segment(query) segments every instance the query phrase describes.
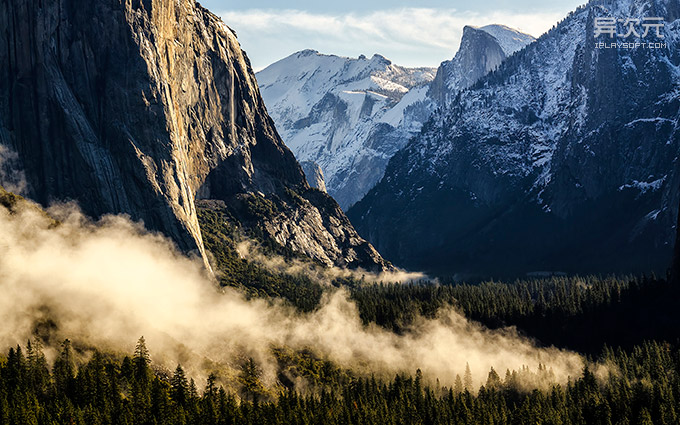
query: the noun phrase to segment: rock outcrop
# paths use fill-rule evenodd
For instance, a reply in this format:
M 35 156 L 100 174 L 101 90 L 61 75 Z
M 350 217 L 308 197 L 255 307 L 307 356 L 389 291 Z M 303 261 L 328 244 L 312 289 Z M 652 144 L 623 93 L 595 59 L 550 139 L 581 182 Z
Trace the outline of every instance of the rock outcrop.
M 320 190 L 323 192 L 327 192 L 324 175 L 322 170 L 318 164 L 312 161 L 301 161 L 300 164 L 302 167 L 306 177 L 308 184 L 312 187 Z
M 533 41 L 533 37 L 519 32 L 510 28 L 498 25 L 491 25 L 480 28 L 469 26 L 464 27 L 460 47 L 454 58 L 441 64 L 433 81 L 430 86 L 428 96 L 434 99 L 437 105 L 444 106 L 449 104 L 453 97 L 461 90 L 469 87 L 489 72 L 495 69 L 511 54 Z M 503 44 L 498 38 L 501 34 L 508 38 L 510 34 L 516 34 L 519 39 L 519 43 Z M 495 30 L 496 37 L 489 30 Z
M 44 205 L 57 200 L 76 199 L 86 213 L 94 217 L 108 213 L 123 213 L 172 238 L 182 250 L 205 254 L 194 201 L 199 198 L 221 199 L 229 206 L 242 197 L 262 197 L 278 205 L 276 217 L 261 216 L 255 225 L 273 232 L 270 236 L 327 264 L 383 269 L 386 265 L 374 249 L 358 236 L 343 214 L 327 196 L 311 192 L 300 166 L 280 139 L 266 111 L 249 62 L 232 31 L 220 19 L 191 0 L 128 0 L 56 1 L 7 0 L 0 5 L 0 143 L 16 152 L 28 183 L 26 196 Z

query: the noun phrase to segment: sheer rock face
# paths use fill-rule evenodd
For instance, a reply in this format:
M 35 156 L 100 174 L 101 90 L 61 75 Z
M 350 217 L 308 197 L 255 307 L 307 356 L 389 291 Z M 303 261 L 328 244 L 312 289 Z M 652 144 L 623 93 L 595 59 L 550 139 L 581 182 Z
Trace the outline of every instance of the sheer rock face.
M 327 192 L 324 176 L 322 170 L 318 164 L 312 161 L 301 161 L 300 164 L 302 167 L 306 177 L 308 184 L 312 187 L 320 190 L 323 192 Z
M 276 223 L 285 223 L 291 233 L 306 231 L 305 243 L 295 242 L 295 247 L 326 264 L 385 268 L 385 263 L 371 246 L 359 238 L 343 213 L 327 208 L 332 199 L 318 200 L 310 191 L 300 166 L 278 136 L 262 102 L 252 69 L 234 34 L 222 21 L 193 1 L 152 0 L 57 0 L 53 1 L 9 0 L 0 4 L 0 143 L 17 152 L 28 183 L 27 196 L 45 205 L 56 200 L 76 199 L 87 214 L 125 213 L 172 238 L 181 250 L 204 252 L 195 207 L 196 198 L 216 198 L 228 202 L 245 193 L 275 199 L 280 208 Z M 308 217 L 325 212 L 336 216 L 310 221 Z M 274 217 L 263 217 L 257 225 L 268 229 L 267 221 Z M 289 238 L 275 235 L 282 244 L 290 244 Z M 301 194 L 295 202 L 290 202 L 290 193 Z
M 499 66 L 507 56 L 497 39 L 482 29 L 465 25 L 460 48 L 453 60 L 443 62 L 438 69 L 437 74 L 431 85 L 429 95 L 436 100 L 438 105 L 446 106 L 459 91 L 470 86 L 482 77 Z

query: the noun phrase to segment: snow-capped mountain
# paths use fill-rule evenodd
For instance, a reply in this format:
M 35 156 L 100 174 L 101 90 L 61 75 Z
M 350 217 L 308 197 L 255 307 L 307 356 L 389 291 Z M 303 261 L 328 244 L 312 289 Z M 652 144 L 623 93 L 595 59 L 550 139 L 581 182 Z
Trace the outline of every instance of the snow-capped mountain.
M 503 25 L 488 25 L 480 28 L 471 26 L 465 26 L 459 50 L 454 58 L 441 64 L 428 94 L 441 105 L 447 105 L 456 94 L 461 90 L 469 87 L 480 78 L 498 67 L 506 58 L 533 41 L 534 37 Z
M 382 138 L 397 127 L 402 117 L 398 114 L 389 113 L 412 88 L 425 84 L 434 78 L 435 70 L 430 68 L 414 69 L 399 67 L 380 55 L 375 55 L 370 59 L 363 56 L 355 59 L 320 54 L 315 51 L 307 50 L 295 54 L 275 63 L 258 73 L 257 77 L 263 98 L 281 136 L 300 161 L 313 161 L 322 168 L 329 193 L 345 208 L 360 199 L 380 178 L 389 158 L 404 145 L 398 137 Z
M 422 133 L 392 158 L 380 183 L 349 211 L 350 218 L 384 255 L 401 265 L 449 273 L 455 272 L 517 274 L 541 270 L 584 272 L 664 270 L 669 263 L 674 235 L 667 230 L 674 227 L 678 204 L 680 121 L 680 3 L 676 0 L 598 0 L 578 9 L 537 41 L 503 62 L 499 68 L 456 97 L 450 105 L 424 125 Z M 645 39 L 618 39 L 633 45 L 605 47 L 612 40 L 594 37 L 595 18 L 640 19 L 662 16 L 666 22 L 659 39 L 653 32 Z M 621 22 L 617 32 L 626 33 Z M 655 43 L 652 49 L 640 42 Z
M 496 67 L 508 56 L 534 39 L 530 36 L 500 25 L 491 25 L 480 28 L 466 27 L 460 49 L 453 60 L 444 62 L 440 68 L 403 68 L 379 55 L 354 59 L 322 54 L 311 50 L 299 52 L 271 65 L 257 74 L 262 96 L 281 136 L 300 161 L 312 161 L 321 166 L 329 193 L 346 209 L 362 197 L 379 181 L 390 158 L 413 137 L 440 103 Z

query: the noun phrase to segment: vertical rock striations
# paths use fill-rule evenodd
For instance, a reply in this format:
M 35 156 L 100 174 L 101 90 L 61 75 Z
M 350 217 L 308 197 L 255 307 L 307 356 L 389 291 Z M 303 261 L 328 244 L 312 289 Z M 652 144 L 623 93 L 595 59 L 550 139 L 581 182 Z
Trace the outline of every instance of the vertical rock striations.
M 329 206 L 334 201 L 309 192 L 302 170 L 289 150 L 282 144 L 266 111 L 249 62 L 232 31 L 221 20 L 191 0 L 94 0 L 85 2 L 73 0 L 7 0 L 0 5 L 0 144 L 16 150 L 28 182 L 27 196 L 43 204 L 56 200 L 75 199 L 90 216 L 122 212 L 171 237 L 182 250 L 204 252 L 195 206 L 196 198 L 216 198 L 230 205 L 242 198 L 262 197 L 277 205 L 276 217 L 262 217 L 252 224 L 269 230 L 268 221 L 274 221 L 287 230 L 271 236 L 327 264 L 383 268 L 385 264 L 373 248 L 358 237 L 342 212 Z

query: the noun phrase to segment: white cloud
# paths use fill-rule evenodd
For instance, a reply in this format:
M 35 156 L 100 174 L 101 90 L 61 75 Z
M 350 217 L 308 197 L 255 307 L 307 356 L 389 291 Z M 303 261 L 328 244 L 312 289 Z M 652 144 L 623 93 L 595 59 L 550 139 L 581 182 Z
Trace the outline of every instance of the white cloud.
M 311 349 L 315 354 L 360 374 L 391 378 L 397 373 L 412 373 L 420 367 L 427 381 L 452 386 L 457 374 L 463 375 L 466 363 L 470 365 L 476 386 L 484 383 L 491 366 L 501 372 L 507 369 L 521 371 L 527 366 L 534 372 L 540 363 L 553 368 L 554 377 L 528 373 L 526 384 L 530 389 L 557 381 L 563 384 L 583 370 L 583 360 L 578 354 L 553 348 L 539 348 L 512 328 L 492 330 L 470 321 L 454 308 L 443 308 L 434 319 L 416 318 L 411 330 L 398 335 L 375 325 L 363 326 L 356 306 L 345 291 L 328 292 L 318 309 L 308 314 L 300 314 L 277 302 L 270 303 L 262 299 L 248 300 L 234 290 L 228 289 L 219 292 L 205 274 L 202 262 L 186 258 L 175 250 L 172 242 L 159 235 L 146 233 L 142 226 L 120 216 L 106 216 L 96 223 L 91 222 L 72 205 L 56 205 L 48 212 L 60 222 L 57 226 L 46 214 L 29 204 L 19 203 L 12 212 L 0 207 L 0 352 L 26 341 L 37 333 L 47 340 L 48 356 L 54 357 L 61 341 L 68 337 L 80 348 L 95 347 L 111 353 L 130 352 L 135 340 L 142 335 L 146 338 L 155 364 L 172 370 L 180 362 L 194 378 L 215 371 L 222 372 L 226 384 L 235 385 L 234 375 L 240 358 L 253 357 L 263 366 L 265 383 L 275 384 L 277 364 L 271 353 L 271 347 L 286 347 L 296 350 Z
M 402 8 L 398 9 L 375 11 L 362 14 L 352 13 L 335 15 L 313 13 L 297 10 L 253 10 L 225 12 L 220 14 L 226 24 L 235 29 L 243 47 L 248 53 L 256 68 L 261 68 L 296 51 L 311 48 L 327 53 L 351 56 L 379 53 L 402 65 L 411 66 L 436 66 L 443 60 L 450 59 L 458 48 L 463 27 L 468 24 L 478 26 L 496 23 L 510 26 L 535 36 L 540 36 L 567 13 L 558 11 L 527 13 L 497 11 L 487 14 L 451 9 L 419 8 Z

